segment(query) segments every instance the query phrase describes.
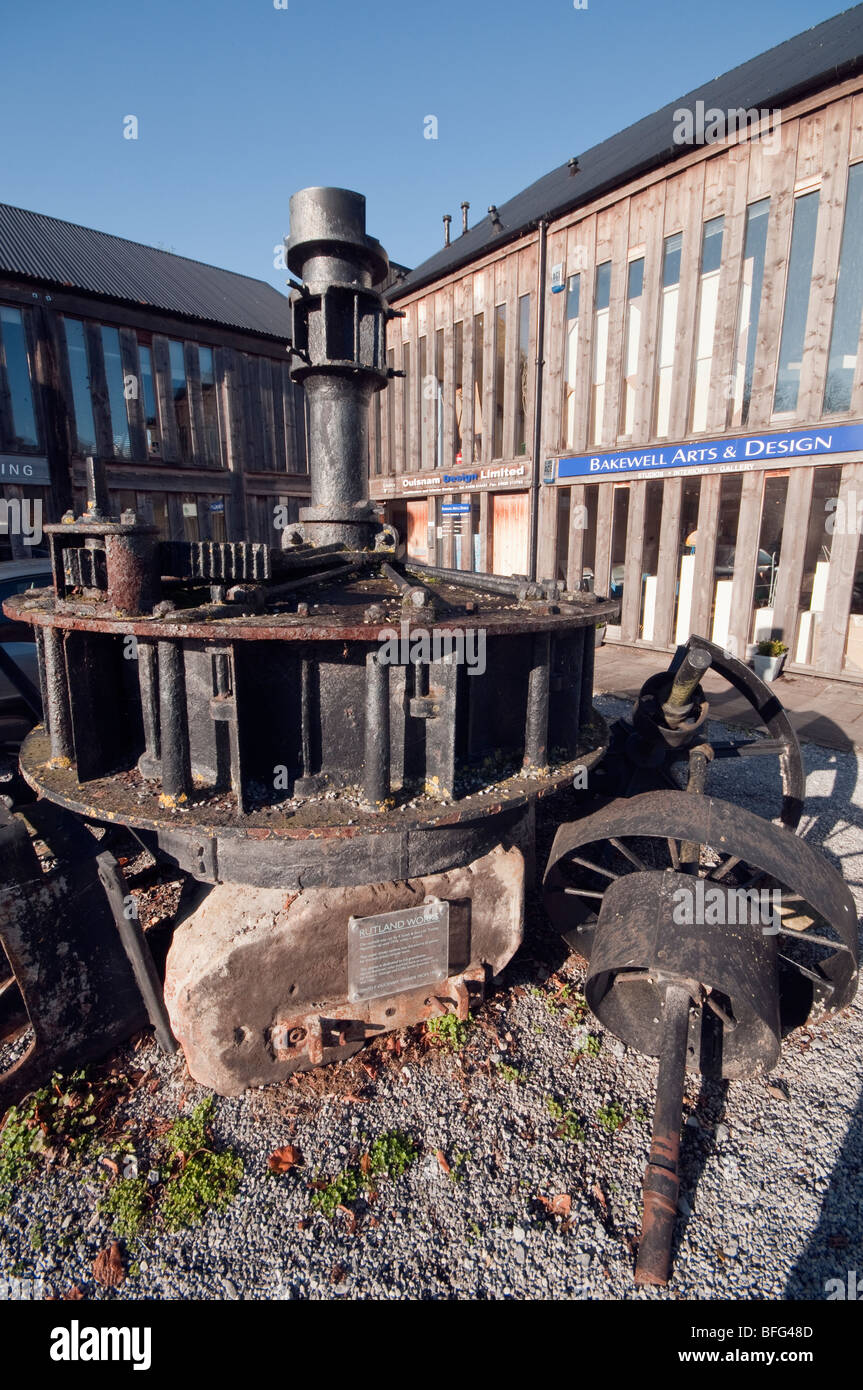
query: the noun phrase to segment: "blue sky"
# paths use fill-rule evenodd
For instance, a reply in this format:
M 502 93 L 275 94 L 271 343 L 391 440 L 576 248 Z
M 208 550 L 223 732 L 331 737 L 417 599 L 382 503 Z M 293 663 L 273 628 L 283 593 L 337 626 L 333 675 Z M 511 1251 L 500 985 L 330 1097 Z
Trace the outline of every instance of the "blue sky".
M 288 9 L 276 9 L 271 0 L 6 0 L 0 22 L 4 59 L 0 84 L 0 199 L 283 284 L 286 275 L 273 267 L 273 248 L 287 230 L 289 193 L 308 184 L 338 184 L 361 190 L 368 199 L 368 227 L 395 260 L 414 266 L 441 246 L 444 211 L 460 226 L 461 199 L 470 200 L 472 221 L 569 157 L 721 72 L 840 11 L 835 0 L 724 0 L 721 5 L 690 6 L 674 0 L 588 0 L 588 9 L 575 10 L 572 0 L 436 0 L 434 4 L 372 0 L 288 0 Z M 123 118 L 138 116 L 139 139 L 123 139 Z M 438 117 L 438 140 L 424 139 L 423 121 L 428 114 Z

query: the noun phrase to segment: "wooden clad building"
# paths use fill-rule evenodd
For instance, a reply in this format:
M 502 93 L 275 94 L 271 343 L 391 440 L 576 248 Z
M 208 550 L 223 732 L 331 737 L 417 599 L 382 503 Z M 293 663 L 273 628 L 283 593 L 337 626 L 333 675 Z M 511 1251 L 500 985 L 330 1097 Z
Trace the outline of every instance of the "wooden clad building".
M 81 508 L 85 459 L 90 453 L 105 458 L 113 505 L 152 516 L 165 538 L 278 540 L 277 522 L 294 521 L 309 492 L 303 395 L 288 377 L 289 306 L 287 297 L 263 282 L 22 209 L 0 205 L 0 480 L 4 505 L 0 519 L 0 559 L 31 555 L 28 531 L 19 524 L 20 503 L 41 501 L 43 522 L 56 520 L 70 507 Z
M 863 18 L 860 5 L 713 81 L 552 172 L 455 239 L 389 292 L 402 314 L 388 328 L 388 362 L 403 375 L 372 406 L 371 488 L 417 558 L 462 568 L 553 577 L 621 597 L 621 618 L 610 639 L 667 650 L 695 630 L 745 656 L 759 638 L 777 635 L 788 645 L 790 667 L 863 680 Z

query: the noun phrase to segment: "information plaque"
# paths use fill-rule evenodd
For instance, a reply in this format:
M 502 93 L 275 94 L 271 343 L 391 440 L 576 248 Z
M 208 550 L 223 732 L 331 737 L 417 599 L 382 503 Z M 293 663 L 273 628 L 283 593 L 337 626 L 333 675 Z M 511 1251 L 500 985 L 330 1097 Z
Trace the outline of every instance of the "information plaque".
M 406 909 L 349 919 L 348 936 L 348 998 L 352 1002 L 384 997 L 437 983 L 445 979 L 448 973 L 449 903 L 435 899 Z

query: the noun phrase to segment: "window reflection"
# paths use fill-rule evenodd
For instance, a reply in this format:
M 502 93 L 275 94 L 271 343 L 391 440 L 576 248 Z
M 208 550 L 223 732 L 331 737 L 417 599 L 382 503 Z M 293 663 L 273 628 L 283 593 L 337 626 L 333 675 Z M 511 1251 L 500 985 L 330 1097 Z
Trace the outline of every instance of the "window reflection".
M 83 323 L 79 320 L 63 318 L 70 374 L 75 419 L 77 451 L 83 455 L 95 455 L 97 451 L 91 393 L 90 368 Z
M 767 230 L 770 200 L 765 199 L 748 207 L 738 317 L 738 326 L 734 373 L 728 423 L 732 426 L 746 426 L 749 415 L 763 280 Z
M 859 253 L 863 232 L 863 162 L 852 166 L 849 171 L 844 227 L 834 308 L 833 323 L 823 410 L 825 414 L 846 411 L 851 408 L 852 390 L 858 358 L 861 317 L 863 313 L 863 256 Z
M 4 441 L 7 447 L 35 448 L 39 446 L 33 399 L 30 364 L 25 333 L 25 326 L 21 310 L 12 307 L 0 306 L 0 340 L 5 361 L 5 372 L 12 417 L 12 437 Z
M 101 334 L 114 452 L 116 457 L 127 459 L 131 457 L 129 426 L 118 329 L 102 325 Z
M 797 198 L 795 203 L 792 236 L 776 384 L 773 407 L 775 413 L 792 412 L 797 409 L 807 316 L 809 303 L 820 193 L 816 191 Z

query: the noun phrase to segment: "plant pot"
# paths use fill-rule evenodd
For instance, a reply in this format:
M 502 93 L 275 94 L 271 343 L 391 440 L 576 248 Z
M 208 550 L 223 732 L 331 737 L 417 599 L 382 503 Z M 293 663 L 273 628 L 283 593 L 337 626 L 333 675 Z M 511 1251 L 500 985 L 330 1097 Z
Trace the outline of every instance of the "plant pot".
M 752 658 L 753 669 L 760 679 L 767 683 L 772 683 L 779 675 L 785 660 L 786 653 L 775 656 L 768 656 L 755 653 Z
M 595 646 L 598 647 L 604 644 L 606 629 L 606 624 L 595 626 Z

